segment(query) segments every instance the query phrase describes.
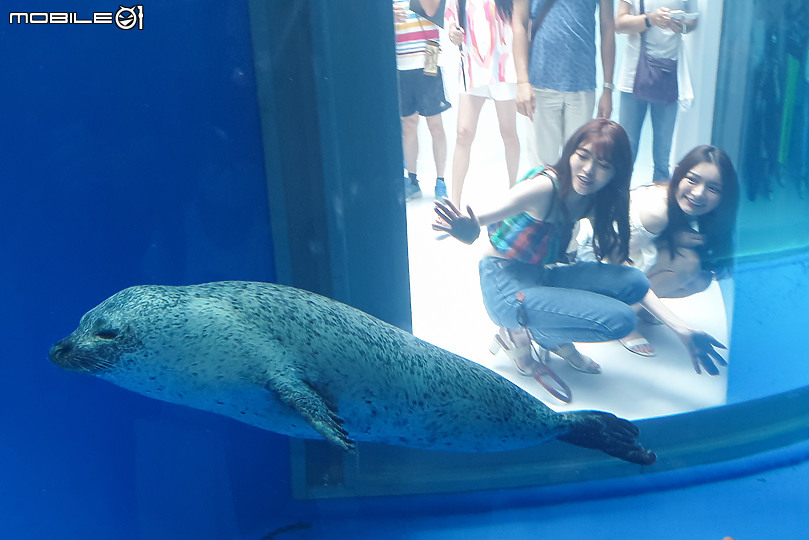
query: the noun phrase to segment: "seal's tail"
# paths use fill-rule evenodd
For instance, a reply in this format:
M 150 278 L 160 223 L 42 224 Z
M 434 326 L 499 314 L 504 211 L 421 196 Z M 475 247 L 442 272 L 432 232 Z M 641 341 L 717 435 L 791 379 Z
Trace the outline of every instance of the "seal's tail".
M 569 431 L 557 438 L 563 442 L 587 448 L 600 450 L 610 455 L 629 462 L 644 465 L 652 465 L 656 459 L 656 455 L 652 452 L 645 450 L 638 442 L 639 428 L 629 421 L 618 417 L 610 413 L 599 411 L 578 411 L 563 414 L 569 421 Z

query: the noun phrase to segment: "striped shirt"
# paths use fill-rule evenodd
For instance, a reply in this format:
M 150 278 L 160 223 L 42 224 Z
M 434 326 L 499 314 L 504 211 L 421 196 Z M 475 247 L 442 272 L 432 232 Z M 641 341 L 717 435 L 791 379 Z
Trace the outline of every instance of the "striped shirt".
M 407 18 L 404 22 L 395 24 L 397 67 L 400 70 L 424 69 L 426 41 L 430 39 L 439 41 L 439 26 L 409 10 L 409 0 L 394 0 L 393 4 L 400 4 L 404 7 Z
M 493 247 L 505 258 L 531 264 L 547 265 L 558 262 L 560 257 L 560 237 L 558 229 L 553 224 L 538 220 L 527 213 L 523 212 L 506 219 L 490 227 L 490 241 Z M 558 190 L 558 186 L 555 178 L 545 172 L 545 167 L 539 167 L 532 170 L 520 181 L 530 180 L 544 174 L 553 181 L 555 195 Z M 548 214 L 552 211 L 556 200 L 555 196 Z

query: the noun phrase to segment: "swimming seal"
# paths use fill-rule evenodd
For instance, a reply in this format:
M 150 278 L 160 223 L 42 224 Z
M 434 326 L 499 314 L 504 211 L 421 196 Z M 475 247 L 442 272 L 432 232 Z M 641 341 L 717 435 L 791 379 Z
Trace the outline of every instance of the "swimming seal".
M 50 361 L 66 369 L 85 372 L 146 396 L 227 416 L 257 427 L 300 438 L 323 438 L 351 452 L 357 440 L 428 449 L 465 452 L 492 452 L 531 446 L 552 438 L 580 446 L 596 449 L 629 462 L 650 466 L 656 456 L 637 443 L 638 429 L 633 423 L 599 411 L 556 413 L 516 385 L 484 367 L 420 340 L 408 333 L 347 305 L 300 289 L 273 284 L 249 282 L 219 282 L 188 286 L 133 286 L 114 295 L 84 315 L 77 330 L 51 348 Z

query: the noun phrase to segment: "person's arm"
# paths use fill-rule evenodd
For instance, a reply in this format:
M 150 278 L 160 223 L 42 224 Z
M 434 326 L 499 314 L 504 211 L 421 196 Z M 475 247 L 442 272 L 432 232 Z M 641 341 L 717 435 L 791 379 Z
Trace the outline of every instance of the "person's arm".
M 501 221 L 507 218 L 526 211 L 536 219 L 543 219 L 548 213 L 552 200 L 555 195 L 555 189 L 551 180 L 546 174 L 555 174 L 549 171 L 534 178 L 520 182 L 505 192 L 504 196 L 487 208 L 485 212 L 480 213 L 478 217 L 482 225 L 487 225 Z
M 627 34 L 632 34 L 639 33 L 646 30 L 645 17 L 632 15 L 630 14 L 631 4 L 623 0 L 621 0 L 617 12 L 615 20 L 615 29 L 616 33 Z
M 458 0 L 448 0 L 445 14 L 446 28 L 450 42 L 457 46 L 462 47 L 464 40 L 464 31 L 461 27 L 459 19 L 460 14 L 459 13 Z
M 630 4 L 621 0 L 615 20 L 615 32 L 623 34 L 639 34 L 645 31 L 653 25 L 662 29 L 666 28 L 670 28 L 671 23 L 676 22 L 678 26 L 680 21 L 673 21 L 670 16 L 670 9 L 665 7 L 643 14 L 632 15 L 630 12 Z
M 538 219 L 547 214 L 553 198 L 555 189 L 551 180 L 543 174 L 536 178 L 518 183 L 512 188 L 507 191 L 504 197 L 481 214 L 476 215 L 471 208 L 467 205 L 467 215 L 463 214 L 452 202 L 445 198 L 443 202 L 435 201 L 435 211 L 441 220 L 431 226 L 435 230 L 445 232 L 463 242 L 471 244 L 479 237 L 480 227 L 501 221 L 509 217 L 525 212 Z
M 604 81 L 601 98 L 599 99 L 597 115 L 600 118 L 610 118 L 612 111 L 612 97 L 615 57 L 615 32 L 614 5 L 612 0 L 601 0 L 599 10 L 601 61 Z
M 665 229 L 668 224 L 668 196 L 666 184 L 656 184 L 648 186 L 643 186 L 633 189 L 630 193 L 631 201 L 631 205 L 637 205 L 640 223 L 647 232 L 653 235 L 657 236 Z
M 718 354 L 714 347 L 725 349 L 726 347 L 709 334 L 691 327 L 664 305 L 650 288 L 640 304 L 665 325 L 672 329 L 685 346 L 689 354 L 694 369 L 697 374 L 701 374 L 701 367 L 711 375 L 718 375 L 719 371 L 715 364 L 726 366 L 727 362 Z
M 518 112 L 532 120 L 535 106 L 535 100 L 529 77 L 530 19 L 530 13 L 529 0 L 514 0 L 512 16 L 512 52 L 517 78 L 517 96 L 516 103 Z

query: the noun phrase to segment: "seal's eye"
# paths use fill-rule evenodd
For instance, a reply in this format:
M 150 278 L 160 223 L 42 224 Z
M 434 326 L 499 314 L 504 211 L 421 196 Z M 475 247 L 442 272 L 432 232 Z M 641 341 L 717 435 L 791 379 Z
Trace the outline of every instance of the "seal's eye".
M 118 334 L 118 330 L 110 329 L 105 329 L 97 332 L 95 337 L 105 340 L 112 340 L 116 338 Z

